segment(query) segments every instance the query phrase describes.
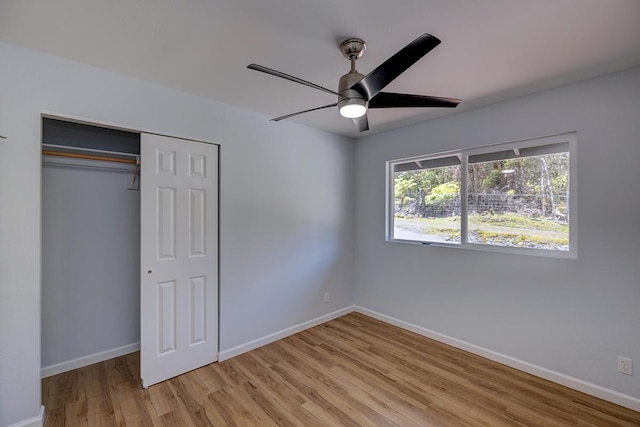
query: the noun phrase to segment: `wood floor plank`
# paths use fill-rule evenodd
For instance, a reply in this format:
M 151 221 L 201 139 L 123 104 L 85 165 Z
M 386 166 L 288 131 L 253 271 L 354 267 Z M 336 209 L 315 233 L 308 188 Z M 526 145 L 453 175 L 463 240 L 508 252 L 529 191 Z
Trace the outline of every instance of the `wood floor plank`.
M 209 392 L 214 392 L 228 385 L 220 374 L 218 369 L 215 368 L 214 365 L 208 365 L 194 371 L 198 376 L 205 386 L 208 388 Z
M 301 405 L 309 411 L 310 405 L 305 405 L 309 402 L 314 404 L 313 408 L 317 407 L 336 425 L 345 425 L 352 426 L 359 425 L 357 421 L 351 417 L 353 410 L 345 405 L 335 404 L 335 401 L 326 390 L 321 389 L 320 384 L 315 384 L 301 372 L 294 368 L 286 362 L 282 362 L 270 368 L 279 375 L 303 396 L 306 401 Z M 359 415 L 355 418 L 361 418 Z
M 366 392 L 382 405 L 387 406 L 400 413 L 405 417 L 414 422 L 420 425 L 438 426 L 445 425 L 437 421 L 436 417 L 431 417 L 428 411 L 428 405 L 414 400 L 408 396 L 399 393 L 387 383 L 383 381 L 377 381 L 366 373 L 362 373 L 351 369 L 351 367 L 338 366 L 331 369 L 338 377 L 343 378 L 354 388 L 358 388 Z
M 353 377 L 342 375 L 337 370 L 333 369 L 329 371 L 333 379 L 349 390 L 349 393 L 354 399 L 363 403 L 373 411 L 380 414 L 394 424 L 405 427 L 419 427 L 424 425 L 424 418 L 415 420 L 405 414 L 401 407 L 397 405 L 389 404 L 391 402 L 385 396 L 381 396 L 373 389 L 368 385 L 364 387 L 359 387 L 355 382 Z
M 331 341 L 331 346 L 328 342 L 321 346 L 342 359 L 342 365 L 344 369 L 352 370 L 353 374 L 364 376 L 371 382 L 380 386 L 380 383 L 413 402 L 419 405 L 423 405 L 428 406 L 431 402 L 428 393 L 422 389 L 393 378 L 389 366 L 385 366 L 375 365 L 372 359 L 368 358 L 366 354 L 342 345 L 337 341 Z
M 260 392 L 264 394 L 267 401 L 272 402 L 283 408 L 287 411 L 293 411 L 306 401 L 303 398 L 271 371 L 268 366 L 261 365 L 251 354 L 245 354 L 238 358 L 238 368 L 253 379 L 245 384 L 245 389 L 248 384 L 250 389 L 260 389 Z
M 149 398 L 149 402 L 155 414 L 160 417 L 179 408 L 179 403 L 176 396 L 170 386 L 168 382 L 162 382 L 164 383 L 157 384 L 148 388 Z
M 197 376 L 192 372 L 180 376 L 169 380 L 169 381 L 175 392 L 178 400 L 180 404 L 179 408 L 184 410 L 185 418 L 190 419 L 192 425 L 199 427 L 206 427 L 214 424 L 208 417 L 205 404 L 207 389 L 203 384 L 196 380 Z
M 47 378 L 42 380 L 42 400 L 45 407 L 45 426 L 147 426 L 151 427 L 250 426 L 318 427 L 323 426 L 394 426 L 410 427 L 427 426 L 562 426 L 585 427 L 640 426 L 640 413 L 633 411 L 494 362 L 357 313 L 347 315 L 220 363 L 215 363 L 142 390 L 140 386 L 139 352 Z
M 297 425 L 307 427 L 325 427 L 327 424 L 327 420 L 321 416 L 319 418 L 309 411 L 303 406 L 295 409 L 292 413 L 295 418 Z M 305 405 L 311 404 L 311 402 L 305 402 Z
M 367 402 L 358 399 L 352 396 L 350 384 L 345 386 L 332 375 L 330 371 L 316 365 L 311 361 L 307 359 L 305 354 L 300 351 L 298 360 L 299 364 L 293 368 L 302 373 L 308 380 L 308 385 L 314 388 L 331 403 L 336 406 L 342 406 L 346 411 L 349 416 L 357 421 L 359 425 L 397 425 L 383 414 L 372 409 Z M 287 349 L 294 354 L 297 352 L 293 346 Z
M 209 398 L 219 411 L 226 424 L 233 427 L 266 426 L 276 426 L 265 412 L 260 409 L 260 411 L 256 411 L 257 404 L 250 404 L 251 399 L 250 396 L 239 388 L 230 386 L 210 394 Z
M 150 413 L 147 403 L 146 398 L 148 394 L 148 390 L 142 390 L 139 385 L 139 381 L 132 380 L 113 385 L 111 390 L 112 400 L 114 404 L 113 408 L 116 419 L 120 424 L 123 420 L 126 426 L 128 420 L 135 419 L 140 425 L 153 425 L 154 418 L 154 414 Z

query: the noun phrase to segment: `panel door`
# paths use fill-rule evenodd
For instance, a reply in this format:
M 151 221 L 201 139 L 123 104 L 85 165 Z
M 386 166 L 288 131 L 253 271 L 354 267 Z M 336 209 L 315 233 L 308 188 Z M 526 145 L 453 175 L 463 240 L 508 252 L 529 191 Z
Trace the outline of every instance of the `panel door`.
M 141 134 L 141 372 L 142 386 L 146 387 L 216 361 L 218 357 L 218 147 L 215 145 L 150 134 Z

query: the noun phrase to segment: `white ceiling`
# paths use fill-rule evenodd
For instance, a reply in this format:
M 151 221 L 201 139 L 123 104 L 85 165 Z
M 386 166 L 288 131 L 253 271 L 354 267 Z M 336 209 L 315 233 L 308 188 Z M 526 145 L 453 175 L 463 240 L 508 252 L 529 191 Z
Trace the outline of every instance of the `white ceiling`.
M 465 100 L 453 113 L 559 85 L 640 65 L 640 0 L 222 0 L 0 0 L 0 40 L 20 45 L 249 109 L 273 117 L 336 102 L 332 95 L 245 68 L 255 62 L 335 90 L 340 76 L 350 67 L 337 48 L 338 40 L 354 36 L 366 40 L 368 50 L 358 62 L 358 71 L 366 74 L 420 34 L 427 32 L 441 39 L 443 43 L 390 84 L 385 91 L 460 98 Z M 331 132 L 356 137 L 452 113 L 442 109 L 381 109 L 369 111 L 370 131 L 359 136 L 352 122 L 332 108 L 302 115 L 288 120 Z

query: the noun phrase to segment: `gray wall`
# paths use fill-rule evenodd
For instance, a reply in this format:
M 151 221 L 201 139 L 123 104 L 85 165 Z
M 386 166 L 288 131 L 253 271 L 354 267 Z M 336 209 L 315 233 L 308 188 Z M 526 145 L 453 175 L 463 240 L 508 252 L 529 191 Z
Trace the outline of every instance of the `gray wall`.
M 640 361 L 640 236 L 638 184 L 638 166 L 640 162 L 640 68 L 587 81 L 358 140 L 356 154 L 356 265 L 355 300 L 358 305 L 413 324 L 559 373 L 640 398 L 638 375 L 626 376 L 616 372 L 617 355 L 623 355 Z M 385 161 L 405 157 L 563 133 L 577 130 L 578 192 L 578 260 L 567 260 L 385 242 Z
M 70 160 L 63 161 L 47 157 L 42 170 L 42 274 L 41 365 L 45 367 L 100 352 L 139 342 L 140 329 L 140 191 L 127 190 L 127 166 L 114 170 L 116 163 Z
M 0 144 L 0 425 L 7 425 L 36 416 L 40 408 L 40 201 L 41 183 L 40 174 L 41 112 L 49 112 L 83 117 L 90 121 L 116 124 L 122 127 L 220 143 L 220 344 L 222 351 L 329 313 L 353 304 L 354 145 L 352 140 L 286 122 L 272 123 L 268 117 L 149 83 L 0 42 L 0 133 L 9 137 Z M 324 292 L 331 292 L 332 302 L 324 304 Z

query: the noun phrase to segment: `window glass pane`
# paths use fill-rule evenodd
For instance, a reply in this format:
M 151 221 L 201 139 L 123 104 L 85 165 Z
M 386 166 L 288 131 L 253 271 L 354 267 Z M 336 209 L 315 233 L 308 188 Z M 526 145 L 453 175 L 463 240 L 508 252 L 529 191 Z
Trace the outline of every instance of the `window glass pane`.
M 467 242 L 501 246 L 569 251 L 569 152 L 538 155 L 522 156 L 537 151 L 522 149 L 514 154 L 519 157 L 488 161 L 480 156 L 470 156 L 469 161 L 467 181 L 468 199 L 468 219 Z
M 461 168 L 457 156 L 439 159 L 409 162 L 395 165 L 393 176 L 394 217 L 393 226 L 393 239 L 408 240 L 424 242 L 433 242 L 460 243 L 460 182 Z M 431 167 L 446 164 L 452 166 Z

